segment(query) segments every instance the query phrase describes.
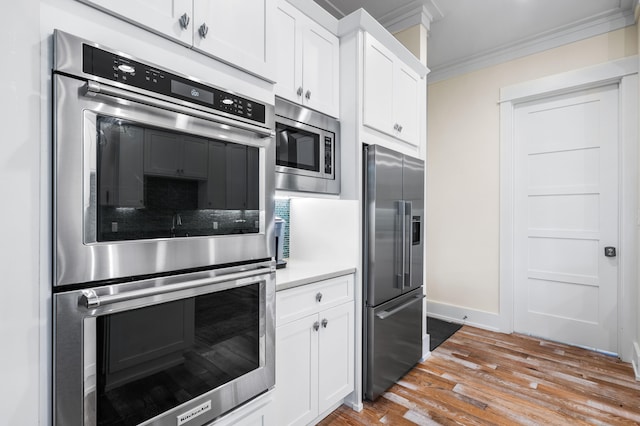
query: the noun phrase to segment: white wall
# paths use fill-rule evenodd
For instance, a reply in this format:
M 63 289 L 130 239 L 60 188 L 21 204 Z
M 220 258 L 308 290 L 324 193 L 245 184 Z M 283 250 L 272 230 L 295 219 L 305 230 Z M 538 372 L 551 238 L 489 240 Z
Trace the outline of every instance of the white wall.
M 438 308 L 442 312 L 499 314 L 499 133 L 500 129 L 498 100 L 501 87 L 638 54 L 638 39 L 636 27 L 632 26 L 602 35 L 428 85 L 427 224 L 427 292 L 430 306 Z
M 47 383 L 46 373 L 42 378 L 40 366 L 46 364 L 46 350 L 41 347 L 41 335 L 46 336 L 48 323 L 40 319 L 40 260 L 39 256 L 40 234 L 40 166 L 41 156 L 40 131 L 41 127 L 40 106 L 40 65 L 39 0 L 4 1 L 1 9 L 4 21 L 0 28 L 0 51 L 3 57 L 0 73 L 1 91 L 0 111 L 2 134 L 0 141 L 0 223 L 0 268 L 1 274 L 0 314 L 0 423 L 8 425 L 37 425 L 41 416 L 47 416 L 47 396 L 40 391 Z

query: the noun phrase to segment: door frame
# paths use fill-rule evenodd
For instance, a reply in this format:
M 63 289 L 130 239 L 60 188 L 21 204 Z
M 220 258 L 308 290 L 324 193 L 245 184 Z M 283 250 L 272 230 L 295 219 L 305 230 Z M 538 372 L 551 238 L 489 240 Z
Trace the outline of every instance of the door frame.
M 636 315 L 637 307 L 637 244 L 636 213 L 638 206 L 638 75 L 638 56 L 632 56 L 590 67 L 550 76 L 502 88 L 500 94 L 500 262 L 499 270 L 500 284 L 500 330 L 509 333 L 514 331 L 515 280 L 514 275 L 514 243 L 515 164 L 514 151 L 515 135 L 515 108 L 525 102 L 618 83 L 619 91 L 619 232 L 618 325 L 618 353 L 622 360 L 629 362 L 633 359 L 637 327 Z

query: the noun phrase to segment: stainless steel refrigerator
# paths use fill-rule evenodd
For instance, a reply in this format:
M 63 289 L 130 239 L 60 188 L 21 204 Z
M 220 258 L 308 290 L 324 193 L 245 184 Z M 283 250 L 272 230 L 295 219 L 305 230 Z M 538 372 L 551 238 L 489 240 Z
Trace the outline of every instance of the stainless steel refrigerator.
M 422 325 L 425 320 L 422 310 L 423 292 L 424 245 L 423 236 L 424 210 L 424 162 L 419 160 L 376 145 L 369 145 L 364 148 L 364 278 L 364 351 L 363 374 L 365 397 L 373 401 L 412 368 L 422 357 Z

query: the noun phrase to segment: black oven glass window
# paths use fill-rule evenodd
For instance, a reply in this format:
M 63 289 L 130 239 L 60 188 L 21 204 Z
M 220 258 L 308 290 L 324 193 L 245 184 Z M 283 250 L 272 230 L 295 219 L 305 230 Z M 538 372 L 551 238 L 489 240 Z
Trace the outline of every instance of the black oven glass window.
M 297 128 L 278 123 L 276 125 L 276 165 L 298 169 L 319 172 L 320 170 L 320 138 L 319 134 L 308 132 Z
M 259 232 L 260 209 L 259 148 L 154 128 L 116 118 L 100 116 L 97 120 L 97 168 L 92 189 L 97 207 L 97 241 L 111 241 L 255 233 Z
M 100 317 L 97 320 L 97 424 L 104 426 L 134 426 L 260 367 L 260 283 L 247 286 Z

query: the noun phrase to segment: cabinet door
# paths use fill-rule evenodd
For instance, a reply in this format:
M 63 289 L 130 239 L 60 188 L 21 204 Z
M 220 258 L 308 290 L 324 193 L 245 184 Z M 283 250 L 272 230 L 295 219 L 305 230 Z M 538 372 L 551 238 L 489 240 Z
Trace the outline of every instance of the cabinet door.
M 364 80 L 364 105 L 363 118 L 364 124 L 387 134 L 393 134 L 394 122 L 393 86 L 394 58 L 393 54 L 384 46 L 368 34 L 365 35 Z
M 208 140 L 204 139 L 184 136 L 182 139 L 183 151 L 183 164 L 181 170 L 184 177 L 188 177 L 202 179 L 207 179 L 208 167 Z
M 276 94 L 281 97 L 297 103 L 302 103 L 303 86 L 302 85 L 302 29 L 304 16 L 294 7 L 285 0 L 279 0 L 277 7 L 277 24 L 276 35 L 277 47 L 276 51 L 277 61 L 276 69 L 277 75 Z
M 128 126 L 126 130 L 120 137 L 119 169 L 118 178 L 117 205 L 121 207 L 142 207 L 144 203 L 143 147 L 144 145 L 144 129 L 139 127 L 132 126 Z
M 259 148 L 249 147 L 247 149 L 247 201 L 246 208 L 249 210 L 260 210 L 260 179 L 259 172 L 260 168 L 259 161 L 259 157 L 260 153 L 258 149 Z
M 312 315 L 276 328 L 276 386 L 275 409 L 277 425 L 306 425 L 318 416 L 318 339 L 319 331 L 315 330 L 314 325 L 318 320 L 318 315 Z
M 338 38 L 320 26 L 309 20 L 309 24 L 304 32 L 302 75 L 304 103 L 310 107 L 338 118 L 339 108 L 339 42 Z
M 187 45 L 192 45 L 193 31 L 192 0 L 171 0 L 167 1 L 147 0 L 79 0 L 85 3 L 164 36 Z M 181 16 L 186 14 L 189 18 L 189 25 L 185 28 L 180 24 Z
M 227 171 L 226 170 L 227 163 L 226 154 L 226 144 L 218 141 L 210 141 L 208 151 L 208 179 L 200 184 L 199 189 L 199 208 L 208 209 L 226 209 L 226 199 L 227 193 L 225 184 Z
M 247 201 L 247 147 L 242 145 L 228 144 L 226 148 L 226 160 L 227 164 L 226 168 L 227 172 L 226 177 L 226 208 L 233 210 L 242 210 L 246 209 Z
M 394 93 L 394 103 L 395 123 L 399 126 L 396 130 L 395 135 L 399 138 L 415 146 L 419 146 L 420 134 L 419 124 L 421 121 L 419 116 L 420 112 L 420 79 L 418 75 L 408 68 L 399 65 L 395 70 L 393 83 Z
M 200 0 L 194 0 L 193 4 L 194 12 L 194 48 L 203 52 L 214 56 L 225 62 L 271 81 L 275 81 L 275 45 L 273 41 L 275 34 L 275 24 L 276 0 L 244 0 L 240 3 L 236 0 L 218 0 L 214 1 Z
M 318 358 L 319 366 L 319 413 L 322 413 L 354 390 L 354 306 L 351 301 L 320 313 L 319 354 Z
M 178 135 L 171 133 L 153 130 L 148 130 L 145 135 L 144 162 L 144 169 L 145 173 L 163 176 L 177 176 L 180 174 L 182 153 L 182 147 Z

